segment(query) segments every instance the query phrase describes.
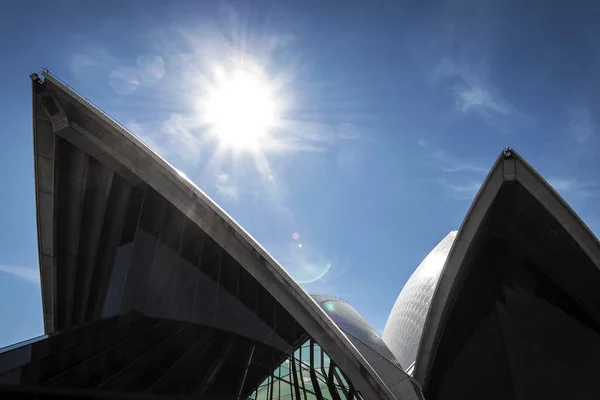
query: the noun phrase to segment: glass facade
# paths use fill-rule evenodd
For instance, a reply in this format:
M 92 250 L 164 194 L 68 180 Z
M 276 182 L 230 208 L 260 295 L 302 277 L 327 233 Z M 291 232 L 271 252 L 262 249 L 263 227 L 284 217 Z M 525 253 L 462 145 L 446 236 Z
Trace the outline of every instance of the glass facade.
M 248 398 L 254 400 L 285 400 L 289 399 L 316 400 L 324 399 L 329 400 L 362 399 L 342 372 L 332 361 L 314 340 L 307 340 L 275 369 Z

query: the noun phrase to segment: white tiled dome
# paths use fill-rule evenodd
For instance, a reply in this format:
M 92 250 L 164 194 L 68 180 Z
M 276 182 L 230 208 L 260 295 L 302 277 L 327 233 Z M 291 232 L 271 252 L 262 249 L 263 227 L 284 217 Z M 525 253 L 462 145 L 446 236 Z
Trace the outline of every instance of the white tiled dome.
M 457 231 L 452 231 L 434 248 L 420 264 L 406 283 L 398 297 L 387 320 L 382 337 L 384 341 L 397 359 L 404 368 L 410 368 L 415 361 L 428 310 L 439 278 L 448 255 L 456 237 Z

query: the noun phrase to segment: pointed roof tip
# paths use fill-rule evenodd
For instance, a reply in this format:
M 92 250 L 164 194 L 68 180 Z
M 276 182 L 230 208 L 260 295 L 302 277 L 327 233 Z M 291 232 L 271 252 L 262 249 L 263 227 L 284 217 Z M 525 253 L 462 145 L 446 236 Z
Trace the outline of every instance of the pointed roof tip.
M 463 261 L 480 225 L 493 204 L 502 186 L 509 181 L 518 183 L 560 224 L 591 261 L 600 270 L 600 243 L 595 235 L 557 191 L 518 153 L 512 147 L 504 147 L 476 195 L 462 223 L 455 240 L 463 240 L 463 245 L 454 245 L 448 256 L 428 313 L 423 335 L 419 344 L 415 371 L 414 375 L 419 382 L 426 385 L 430 366 L 432 365 L 437 349 L 437 341 L 442 333 L 448 311 L 446 305 L 454 303 L 449 298 L 455 294 L 454 280 L 459 274 L 459 270 L 463 265 Z
M 517 154 L 516 153 L 511 147 L 507 146 L 502 149 L 502 153 L 501 153 L 504 158 L 505 159 L 509 159 L 513 157 L 513 154 Z

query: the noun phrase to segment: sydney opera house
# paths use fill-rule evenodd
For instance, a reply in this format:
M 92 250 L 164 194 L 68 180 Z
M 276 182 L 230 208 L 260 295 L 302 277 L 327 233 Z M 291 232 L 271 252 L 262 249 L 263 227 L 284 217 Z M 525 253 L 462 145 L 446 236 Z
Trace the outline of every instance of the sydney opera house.
M 243 229 L 196 186 L 124 128 L 47 72 L 32 74 L 33 132 L 38 245 L 45 335 L 0 350 L 0 393 L 3 398 L 40 399 L 327 399 L 332 400 L 353 399 L 595 399 L 600 392 L 600 247 L 593 234 L 552 188 L 513 149 L 502 150 L 457 232 L 450 232 L 419 265 L 398 296 L 381 337 L 349 303 L 328 295 L 308 295 L 281 266 Z

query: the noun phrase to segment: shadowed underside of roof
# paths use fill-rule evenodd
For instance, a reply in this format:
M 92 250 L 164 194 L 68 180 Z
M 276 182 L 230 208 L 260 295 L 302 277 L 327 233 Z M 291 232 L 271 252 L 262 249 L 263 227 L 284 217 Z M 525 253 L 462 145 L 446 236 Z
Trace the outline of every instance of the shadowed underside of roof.
M 151 191 L 157 199 L 164 198 L 175 211 L 190 220 L 207 240 L 215 244 L 217 250 L 231 258 L 228 268 L 239 269 L 263 286 L 283 315 L 287 315 L 321 346 L 354 383 L 365 398 L 394 398 L 390 391 L 348 339 L 311 298 L 259 244 L 197 187 L 125 129 L 48 73 L 43 73 L 44 82 L 33 75 L 33 113 L 38 239 L 45 331 L 49 333 L 97 319 L 102 315 L 113 262 L 118 247 L 127 237 L 128 215 L 141 215 L 130 212 L 138 203 L 135 196 L 143 191 L 144 202 Z M 232 293 L 239 297 L 236 287 L 241 283 L 232 280 Z M 278 326 L 271 318 L 264 316 L 265 323 Z M 163 228 L 148 225 L 147 230 Z
M 507 329 L 509 319 L 503 315 L 521 300 L 532 304 L 537 302 L 553 312 L 557 321 L 565 315 L 581 327 L 578 331 L 600 332 L 600 296 L 597 289 L 600 285 L 600 246 L 596 238 L 558 194 L 514 151 L 506 150 L 499 157 L 477 195 L 459 231 L 442 271 L 427 317 L 417 355 L 415 377 L 424 386 L 426 395 L 433 399 L 448 392 L 450 374 L 456 379 L 461 360 L 486 356 L 480 352 L 470 352 L 468 347 L 482 340 L 492 340 L 496 332 L 503 332 L 504 341 L 515 332 Z M 510 355 L 516 345 L 515 336 L 511 336 L 513 342 L 506 344 L 503 351 Z M 489 354 L 486 363 L 501 356 Z M 513 376 L 513 386 L 519 391 L 517 381 Z M 488 342 L 484 347 L 493 351 Z M 508 364 L 512 368 L 520 364 Z M 494 376 L 501 376 L 497 370 Z

